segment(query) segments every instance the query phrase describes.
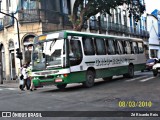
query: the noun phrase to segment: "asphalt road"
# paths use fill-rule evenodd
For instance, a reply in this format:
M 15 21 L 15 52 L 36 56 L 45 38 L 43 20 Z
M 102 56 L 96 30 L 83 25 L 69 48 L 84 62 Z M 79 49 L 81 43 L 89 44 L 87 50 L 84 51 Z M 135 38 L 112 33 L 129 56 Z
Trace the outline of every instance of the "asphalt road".
M 132 111 L 126 114 L 126 115 L 132 114 L 132 115 L 136 114 L 140 116 L 145 115 L 134 111 L 160 111 L 160 95 L 159 93 L 160 89 L 159 84 L 160 86 L 160 76 L 154 77 L 151 72 L 136 72 L 134 78 L 124 78 L 121 76 L 115 76 L 113 80 L 109 81 L 104 81 L 101 79 L 96 80 L 95 86 L 91 88 L 85 88 L 80 84 L 74 84 L 68 85 L 65 90 L 61 91 L 54 86 L 49 86 L 40 88 L 33 92 L 25 90 L 26 91 L 21 91 L 17 88 L 0 87 L 0 111 L 16 111 L 20 112 L 31 111 L 57 111 L 52 113 L 48 112 L 48 115 L 55 116 L 63 116 L 66 118 L 60 117 L 56 117 L 56 119 L 89 119 L 89 120 L 96 119 L 100 119 L 104 120 L 104 117 L 108 120 L 125 120 L 123 119 L 130 120 L 156 120 L 160 119 L 160 113 L 157 117 L 125 117 L 124 113 L 116 112 L 115 111 Z M 70 111 L 72 112 L 66 113 L 62 111 Z M 74 112 L 76 111 L 86 111 L 84 112 Z M 97 112 L 87 112 L 89 111 L 99 111 Z M 108 113 L 106 111 L 113 111 L 113 113 L 109 112 Z M 70 116 L 79 116 L 75 117 L 70 118 Z M 17 119 L 16 115 L 13 119 Z M 114 117 L 114 115 L 117 116 L 119 117 Z M 50 118 L 44 118 L 47 119 L 52 119 Z M 123 114 L 122 116 L 118 114 Z M 29 118 L 32 119 L 34 118 Z M 36 118 L 39 119 L 41 118 Z

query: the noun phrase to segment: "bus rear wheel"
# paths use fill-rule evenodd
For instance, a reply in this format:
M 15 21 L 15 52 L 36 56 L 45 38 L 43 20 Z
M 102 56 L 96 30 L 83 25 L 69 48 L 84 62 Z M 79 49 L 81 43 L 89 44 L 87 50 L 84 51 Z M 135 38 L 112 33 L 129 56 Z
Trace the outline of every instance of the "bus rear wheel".
M 94 78 L 94 72 L 90 71 L 87 71 L 86 77 L 86 81 L 84 83 L 83 81 L 83 86 L 87 87 L 88 88 L 93 86 L 94 84 L 94 80 L 95 76 Z
M 125 77 L 129 78 L 133 78 L 134 76 L 134 66 L 133 65 L 129 65 L 128 68 L 128 73 L 123 75 Z
M 60 84 L 56 86 L 57 88 L 61 90 L 66 89 L 64 88 L 68 85 L 66 84 Z
M 128 75 L 127 73 L 128 78 L 133 78 L 134 76 L 134 66 L 133 65 L 129 65 L 128 70 Z

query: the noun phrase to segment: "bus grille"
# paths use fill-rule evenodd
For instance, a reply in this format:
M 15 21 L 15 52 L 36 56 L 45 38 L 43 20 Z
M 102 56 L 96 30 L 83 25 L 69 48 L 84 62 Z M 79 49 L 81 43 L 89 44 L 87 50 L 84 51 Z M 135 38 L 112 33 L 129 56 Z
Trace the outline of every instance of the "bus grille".
M 49 79 L 53 79 L 55 77 L 53 76 L 46 76 L 48 77 L 44 76 L 40 76 L 42 77 L 39 77 L 39 79 L 44 79 L 42 80 Z

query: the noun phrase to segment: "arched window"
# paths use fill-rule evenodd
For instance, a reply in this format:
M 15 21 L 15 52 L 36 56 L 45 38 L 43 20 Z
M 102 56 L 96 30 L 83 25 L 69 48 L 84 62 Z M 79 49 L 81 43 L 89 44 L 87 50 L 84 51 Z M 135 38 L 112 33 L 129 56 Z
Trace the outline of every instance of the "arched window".
M 14 43 L 15 42 L 11 41 L 9 43 L 9 50 L 13 50 L 14 48 Z
M 30 63 L 31 61 L 31 57 L 33 42 L 33 40 L 35 36 L 31 35 L 30 35 L 26 37 L 25 37 L 24 41 L 23 45 L 24 43 L 24 57 L 23 55 L 24 59 L 25 64 L 26 63 Z

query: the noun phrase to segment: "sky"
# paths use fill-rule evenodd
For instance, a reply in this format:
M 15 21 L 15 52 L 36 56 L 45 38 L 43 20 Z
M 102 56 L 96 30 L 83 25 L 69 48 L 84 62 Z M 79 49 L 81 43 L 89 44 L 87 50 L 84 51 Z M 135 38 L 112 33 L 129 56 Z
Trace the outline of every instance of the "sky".
M 152 12 L 156 9 L 160 10 L 160 0 L 145 0 L 146 6 L 146 12 L 150 14 Z

